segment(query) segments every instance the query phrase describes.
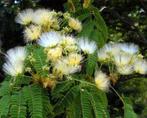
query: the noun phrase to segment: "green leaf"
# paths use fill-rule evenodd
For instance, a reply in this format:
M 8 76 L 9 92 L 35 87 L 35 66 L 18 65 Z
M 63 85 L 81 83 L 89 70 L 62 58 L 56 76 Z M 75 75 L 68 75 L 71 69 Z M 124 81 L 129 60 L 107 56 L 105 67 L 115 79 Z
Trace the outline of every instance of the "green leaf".
M 12 95 L 11 97 L 11 101 L 10 105 L 11 103 L 10 112 L 10 117 L 13 118 L 26 118 L 27 113 L 27 109 L 26 104 L 24 100 L 24 97 L 22 91 L 21 91 L 15 95 Z
M 89 54 L 87 58 L 86 69 L 86 74 L 90 75 L 90 76 L 94 74 L 96 66 L 97 60 L 97 56 L 96 52 L 93 54 Z
M 76 13 L 74 13 L 74 16 L 78 18 L 80 19 L 78 20 L 81 20 L 83 24 L 82 24 L 83 26 L 82 31 L 78 34 L 79 38 L 81 36 L 87 37 L 91 40 L 97 41 L 96 42 L 100 48 L 101 47 L 106 43 L 106 42 L 108 38 L 108 30 L 106 25 L 105 22 L 100 14 L 98 9 L 96 7 L 92 6 L 91 5 L 88 9 L 84 9 L 80 8 L 82 9 L 76 11 Z
M 73 87 L 65 93 L 65 95 L 61 98 L 63 99 L 59 99 L 54 108 L 55 113 L 58 114 L 62 113 L 66 107 L 67 107 L 73 102 L 77 95 L 78 96 L 79 95 L 79 91 L 80 89 L 78 85 L 77 85 Z
M 94 111 L 95 118 L 109 118 L 109 115 L 107 107 L 108 105 L 107 98 L 105 93 L 95 88 L 91 88 L 91 90 L 89 92 L 89 98 L 91 102 L 92 106 L 92 107 Z
M 75 17 L 76 17 L 80 20 L 82 21 L 86 19 L 90 16 L 89 12 L 90 11 L 86 9 L 84 10 L 82 9 L 81 11 L 81 9 L 75 13 L 74 16 Z M 83 24 L 82 23 L 82 25 L 83 25 Z
M 28 76 L 22 75 L 21 77 L 21 75 L 18 77 L 17 78 L 15 81 L 15 86 L 23 86 L 21 85 L 25 86 L 23 85 L 29 85 L 31 83 L 32 79 L 31 75 L 30 77 Z
M 67 118 L 110 118 L 107 107 L 108 107 L 108 103 L 107 98 L 105 93 L 92 86 L 86 86 L 88 87 L 84 87 L 80 89 L 80 93 L 75 99 L 74 98 L 72 102 L 68 107 L 66 112 L 67 114 Z
M 102 34 L 104 38 L 104 41 L 106 41 L 108 37 L 108 30 L 106 25 L 105 22 L 100 14 L 98 9 L 96 7 L 92 6 L 91 9 L 94 13 L 95 21 L 98 29 Z
M 82 116 L 82 112 L 81 109 L 82 111 L 81 106 L 81 101 L 79 100 L 79 96 L 77 96 L 69 106 L 66 111 L 67 115 L 67 118 L 81 118 Z
M 48 65 L 47 60 L 47 56 L 44 52 L 44 48 L 40 47 L 38 47 L 34 49 L 32 53 L 33 53 L 33 57 L 35 60 L 33 63 L 33 67 L 34 67 L 38 75 L 42 76 L 43 77 L 47 77 L 48 73 L 49 70 L 44 70 L 43 67 Z
M 10 86 L 9 81 L 3 81 L 0 85 L 0 97 L 7 95 L 10 95 Z
M 83 90 L 85 89 L 81 90 L 80 94 L 81 92 L 81 108 L 82 114 L 82 118 L 91 118 L 92 112 L 92 111 L 91 107 L 92 109 L 89 97 L 89 92 L 88 94 L 87 90 Z
M 3 96 L 0 100 L 0 118 L 7 118 L 8 116 L 9 109 L 10 105 L 10 96 L 8 95 Z
M 38 85 L 35 84 L 24 88 L 23 90 L 24 98 L 25 96 L 25 101 L 26 101 L 28 105 L 27 104 L 29 111 L 28 109 L 31 118 L 48 118 L 49 113 L 51 116 L 52 114 L 52 107 L 50 103 L 47 91 L 43 89 L 43 88 Z
M 58 99 L 62 97 L 63 97 L 63 93 L 65 93 L 73 86 L 74 82 L 75 81 L 67 80 L 62 82 L 61 82 L 56 85 L 56 86 L 52 91 L 52 98 L 53 100 Z
M 103 34 L 96 28 L 95 31 L 92 31 L 90 37 L 91 37 L 91 40 L 94 40 L 95 42 L 97 42 L 98 48 L 104 47 L 103 46 L 107 42 L 104 40 L 105 38 L 103 37 Z M 95 25 L 94 27 L 96 27 Z M 96 25 L 96 24 L 95 24 Z
M 83 27 L 82 30 L 78 35 L 78 37 L 88 37 L 90 39 L 91 38 L 91 34 L 93 31 L 94 27 L 94 23 L 89 19 L 88 19 L 83 23 Z
M 131 100 L 130 102 L 129 98 L 125 98 L 124 101 L 125 99 L 124 112 L 124 118 L 138 118 L 136 113 L 135 113 L 131 104 Z

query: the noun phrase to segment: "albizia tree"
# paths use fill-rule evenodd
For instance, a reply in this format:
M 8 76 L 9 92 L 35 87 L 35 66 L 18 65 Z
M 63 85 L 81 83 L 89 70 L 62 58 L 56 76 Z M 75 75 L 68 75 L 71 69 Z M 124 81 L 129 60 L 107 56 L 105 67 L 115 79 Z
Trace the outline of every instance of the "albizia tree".
M 55 118 L 59 117 L 76 118 L 110 118 L 111 116 L 108 108 L 113 107 L 108 104 L 106 93 L 113 92 L 119 97 L 123 105 L 124 115 L 125 118 L 138 118 L 132 107 L 129 99 L 124 96 L 121 96 L 112 86 L 117 83 L 121 76 L 129 76 L 137 73 L 141 75 L 147 74 L 147 62 L 144 57 L 140 52 L 138 46 L 132 43 L 127 43 L 123 42 L 119 43 L 112 42 L 106 43 L 108 32 L 105 24 L 97 9 L 93 6 L 89 7 L 89 4 L 85 2 L 83 6 L 86 10 L 79 10 L 77 14 L 78 18 L 73 17 L 71 13 L 65 12 L 65 13 L 53 11 L 46 9 L 27 9 L 20 12 L 16 17 L 16 22 L 20 24 L 24 28 L 23 35 L 26 45 L 24 46 L 18 46 L 8 50 L 5 54 L 6 60 L 3 66 L 3 70 L 5 73 L 5 78 L 0 87 L 0 117 L 23 118 L 46 118 L 51 117 Z M 79 13 L 84 13 L 78 16 Z

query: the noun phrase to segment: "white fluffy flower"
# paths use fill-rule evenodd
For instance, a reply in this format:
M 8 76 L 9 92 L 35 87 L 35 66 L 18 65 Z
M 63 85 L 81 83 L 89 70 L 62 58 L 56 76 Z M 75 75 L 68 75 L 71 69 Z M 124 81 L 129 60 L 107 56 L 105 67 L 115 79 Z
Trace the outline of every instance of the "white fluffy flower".
M 64 49 L 65 52 L 74 53 L 72 52 L 77 52 L 78 50 L 78 49 L 77 45 L 68 45 L 70 46 L 66 46 Z
M 118 44 L 113 44 L 109 43 L 107 44 L 106 44 L 103 48 L 106 53 L 111 56 L 114 56 L 119 54 L 120 52 L 120 48 Z
M 12 60 L 12 62 L 23 61 L 25 60 L 27 53 L 25 48 L 23 47 L 15 47 L 15 48 L 8 50 L 6 55 L 7 61 L 8 59 L 11 63 Z
M 98 60 L 101 61 L 105 62 L 106 61 L 110 61 L 112 56 L 118 53 L 119 49 L 118 51 L 117 47 L 112 44 L 108 43 L 110 44 L 107 44 L 102 48 L 98 51 L 97 56 L 98 56 Z
M 107 44 L 102 48 L 98 51 L 97 56 L 98 54 L 98 60 L 101 61 L 110 61 L 111 60 L 113 56 L 118 55 L 120 51 L 119 46 L 115 44 L 107 43 L 109 44 Z
M 94 53 L 94 52 L 97 48 L 97 46 L 95 42 L 94 41 L 90 41 L 86 38 L 80 38 L 78 42 L 79 47 L 81 48 L 84 53 L 86 53 L 90 54 Z
M 98 60 L 104 62 L 110 60 L 110 55 L 109 55 L 104 51 L 106 50 L 100 49 L 97 53 Z
M 14 62 L 16 63 L 12 62 L 12 63 L 8 61 L 9 62 L 4 63 L 3 68 L 4 72 L 12 76 L 17 76 L 17 75 L 22 73 L 24 68 L 24 66 L 22 62 Z
M 106 74 L 100 71 L 99 71 L 95 73 L 95 83 L 98 89 L 102 90 L 103 91 L 108 91 L 110 83 L 110 81 Z
M 81 66 L 69 66 L 65 61 L 61 60 L 60 60 L 55 64 L 54 69 L 54 71 L 56 74 L 62 74 L 60 75 L 64 74 L 62 75 L 67 75 L 77 72 L 81 70 Z M 57 75 L 57 76 L 58 76 L 59 75 Z
M 73 18 L 69 18 L 68 25 L 73 29 L 79 32 L 82 30 L 82 26 L 80 21 L 77 19 Z
M 52 47 L 58 44 L 59 42 L 62 38 L 62 36 L 58 33 L 54 31 L 49 31 L 51 32 L 43 33 L 38 41 L 39 42 L 37 43 L 43 47 Z
M 76 39 L 72 36 L 64 36 L 63 34 L 62 41 L 61 39 L 60 43 L 63 47 L 64 48 L 68 46 L 75 45 L 76 43 Z
M 27 9 L 23 11 L 18 14 L 15 20 L 16 22 L 22 24 L 22 25 L 26 25 L 30 23 L 31 22 L 32 22 L 33 17 L 33 13 L 34 13 L 32 9 Z
M 83 58 L 81 54 L 74 53 L 70 53 L 69 56 L 68 56 L 65 58 L 63 58 L 64 62 L 66 62 L 66 64 L 68 64 L 70 66 L 76 66 L 80 65 L 81 62 Z
M 53 14 L 50 10 L 44 9 L 39 9 L 34 12 L 33 23 L 37 24 L 38 25 L 45 25 L 43 26 L 47 25 L 50 25 L 51 26 L 53 22 Z
M 139 60 L 134 63 L 134 68 L 135 72 L 142 74 L 147 74 L 147 61 L 145 60 Z
M 111 53 L 112 49 L 113 47 L 114 49 L 114 45 L 110 43 L 107 44 L 103 46 L 105 47 L 101 48 L 106 51 L 104 52 Z
M 64 50 L 60 47 L 55 47 L 57 48 L 52 48 L 47 50 L 47 55 L 48 59 L 54 62 L 56 62 L 62 55 L 62 50 Z
M 120 67 L 125 66 L 132 63 L 132 58 L 134 58 L 130 55 L 124 54 L 119 54 L 114 56 L 114 60 L 113 60 L 115 64 L 115 65 Z
M 26 51 L 24 47 L 16 47 L 13 49 L 11 49 L 7 51 L 6 58 L 6 63 L 4 63 L 3 68 L 4 71 L 8 74 L 12 76 L 16 76 L 21 73 L 23 72 L 24 66 L 24 61 L 26 57 Z
M 139 50 L 138 46 L 134 44 L 128 43 L 121 43 L 123 44 L 119 44 L 120 49 L 124 52 L 129 54 L 133 54 L 132 55 L 137 53 Z
M 121 75 L 128 75 L 133 73 L 134 72 L 133 65 L 124 65 L 126 66 L 119 67 L 118 65 L 117 70 Z
M 61 39 L 60 44 L 64 50 L 64 53 L 71 52 L 77 52 L 78 48 L 76 44 L 76 39 L 72 36 L 70 36 L 66 35 L 68 36 L 63 35 L 62 37 L 62 41 Z
M 41 27 L 39 26 L 34 25 L 30 25 L 30 26 L 25 28 L 24 32 L 24 36 L 26 40 L 26 42 L 36 40 L 40 37 L 41 33 Z

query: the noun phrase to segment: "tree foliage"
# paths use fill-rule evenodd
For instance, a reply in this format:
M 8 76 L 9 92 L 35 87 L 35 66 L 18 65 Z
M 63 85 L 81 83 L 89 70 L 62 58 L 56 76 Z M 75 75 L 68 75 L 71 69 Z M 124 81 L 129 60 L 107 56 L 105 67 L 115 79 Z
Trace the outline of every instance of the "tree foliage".
M 127 96 L 128 98 L 123 97 L 123 101 L 118 97 L 113 97 L 113 92 L 108 94 L 96 88 L 93 83 L 89 82 L 94 74 L 97 64 L 96 53 L 87 56 L 85 63 L 85 69 L 82 74 L 73 75 L 72 78 L 68 79 L 64 81 L 59 81 L 54 88 L 50 90 L 42 87 L 42 85 L 38 82 L 34 82 L 33 78 L 32 78 L 26 74 L 26 76 L 19 76 L 13 86 L 11 82 L 14 78 L 9 77 L 9 76 L 0 83 L 0 117 L 25 118 L 46 118 L 51 117 L 55 118 L 59 117 L 76 118 L 103 118 L 120 117 L 129 118 L 146 117 L 146 113 L 147 109 L 146 105 L 146 95 L 142 94 L 146 88 L 142 83 L 146 83 L 146 77 L 143 78 L 144 81 L 142 82 L 136 80 L 127 82 L 121 79 L 114 86 L 122 96 Z M 130 5 L 130 1 L 125 2 L 120 0 L 104 1 L 83 0 L 82 2 L 79 0 L 67 0 L 66 4 L 62 4 L 67 12 L 68 10 L 73 16 L 78 18 L 83 24 L 83 29 L 80 33 L 76 34 L 79 37 L 87 37 L 92 40 L 97 42 L 98 48 L 103 47 L 108 41 L 121 42 L 125 41 L 128 42 L 133 42 L 139 44 L 141 47 L 140 52 L 146 56 L 146 19 L 146 8 L 143 2 L 134 2 L 132 6 L 133 10 L 131 10 L 123 5 Z M 19 11 L 27 7 L 37 8 L 39 6 L 43 6 L 48 7 L 44 3 L 40 1 L 35 1 L 26 0 L 22 1 L 18 1 L 17 3 L 12 2 L 8 3 L 4 2 L 0 2 L 1 7 L 0 16 L 1 18 L 5 18 L 7 20 L 0 20 L 1 25 L 0 33 L 0 37 L 3 42 L 3 51 L 15 45 L 21 44 L 24 46 L 25 42 L 20 41 L 22 31 L 22 27 L 18 26 L 14 23 L 14 18 Z M 42 67 L 47 65 L 46 58 L 47 58 L 42 48 L 32 45 L 28 45 L 27 49 L 32 53 L 35 60 L 31 65 L 36 73 L 35 74 L 39 75 L 39 78 L 44 78 L 48 76 L 48 71 L 42 69 Z M 0 77 L 4 78 L 4 74 L 0 71 Z M 137 96 L 133 94 L 134 90 L 138 92 Z M 31 62 L 26 62 L 26 68 Z M 11 14 L 10 20 L 6 18 Z M 11 38 L 11 40 L 7 43 L 7 39 Z M 10 35 L 6 35 L 9 31 Z M 86 82 L 82 81 L 86 78 Z M 108 99 L 111 95 L 112 99 Z M 115 101 L 110 103 L 113 99 Z M 137 111 L 140 106 L 142 107 Z M 134 76 L 140 76 L 139 74 Z M 122 78 L 126 78 L 123 75 Z M 137 79 L 143 79 L 138 77 Z

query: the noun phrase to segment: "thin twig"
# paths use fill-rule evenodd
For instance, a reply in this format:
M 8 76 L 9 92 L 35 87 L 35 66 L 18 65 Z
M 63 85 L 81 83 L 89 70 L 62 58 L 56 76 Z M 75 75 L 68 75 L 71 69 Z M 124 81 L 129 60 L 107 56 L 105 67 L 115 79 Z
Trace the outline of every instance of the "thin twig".
M 122 102 L 124 106 L 125 104 L 125 103 L 123 99 L 114 88 L 110 85 L 110 87 L 116 94 L 120 99 Z
M 118 82 L 119 83 L 120 82 L 124 82 L 128 81 L 132 79 L 139 78 L 147 78 L 147 75 L 132 75 L 130 76 L 121 76 Z
M 143 34 L 142 34 L 142 32 L 140 32 L 140 30 L 136 26 L 134 26 L 134 23 L 131 23 L 127 21 L 126 19 L 122 18 L 122 16 L 120 16 L 120 14 L 116 11 L 111 9 L 106 8 L 108 13 L 111 13 L 112 16 L 118 18 L 123 23 L 130 27 L 129 27 L 131 30 L 136 31 L 136 32 L 139 35 L 140 39 L 139 38 L 138 39 L 136 39 L 138 42 L 142 43 L 142 44 L 147 45 L 147 41 Z M 140 39 L 142 39 L 140 40 Z M 120 27 L 120 26 L 119 26 Z

